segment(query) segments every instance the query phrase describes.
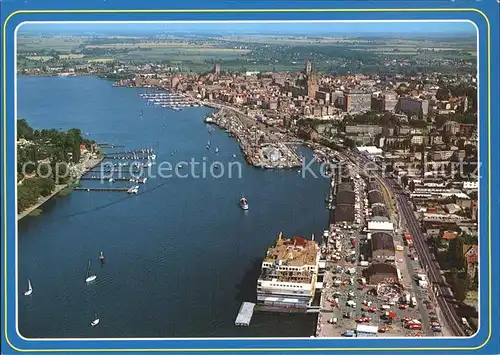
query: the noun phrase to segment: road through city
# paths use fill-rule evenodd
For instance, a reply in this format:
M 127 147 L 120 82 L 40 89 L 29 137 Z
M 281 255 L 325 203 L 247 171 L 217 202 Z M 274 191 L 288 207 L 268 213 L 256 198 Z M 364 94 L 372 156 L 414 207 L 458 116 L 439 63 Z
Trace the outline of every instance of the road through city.
M 457 336 L 464 336 L 466 335 L 461 323 L 460 318 L 455 311 L 453 293 L 450 294 L 450 288 L 431 254 L 425 240 L 420 224 L 415 215 L 411 202 L 407 196 L 401 193 L 402 189 L 394 179 L 386 176 L 379 171 L 376 172 L 378 177 L 389 189 L 396 198 L 397 204 L 397 208 L 400 214 L 400 218 L 403 217 L 406 225 L 413 238 L 415 247 L 420 258 L 422 265 L 427 273 L 438 304 L 452 333 Z M 364 164 L 373 164 L 373 161 L 366 157 L 360 156 L 358 161 Z

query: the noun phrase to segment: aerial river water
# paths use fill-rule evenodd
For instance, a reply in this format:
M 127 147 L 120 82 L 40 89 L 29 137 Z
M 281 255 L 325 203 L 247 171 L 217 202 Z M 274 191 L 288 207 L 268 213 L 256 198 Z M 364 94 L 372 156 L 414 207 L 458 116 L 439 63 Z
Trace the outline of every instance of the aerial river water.
M 120 192 L 74 192 L 66 196 L 58 196 L 43 206 L 43 213 L 37 217 L 27 217 L 19 222 L 18 245 L 19 290 L 18 302 L 19 332 L 26 337 L 144 337 L 311 336 L 315 330 L 315 315 L 255 314 L 250 327 L 238 328 L 233 325 L 241 301 L 254 301 L 256 282 L 263 257 L 281 230 L 287 236 L 319 236 L 328 223 L 328 212 L 323 201 L 330 185 L 326 179 L 300 175 L 297 170 L 274 171 L 255 168 L 246 164 L 236 141 L 221 129 L 210 132 L 202 119 L 210 110 L 201 106 L 178 111 L 147 105 L 139 95 L 144 89 L 116 88 L 108 81 L 93 77 L 60 78 L 18 77 L 18 117 L 26 119 L 33 128 L 81 129 L 89 139 L 126 145 L 126 149 L 153 147 L 157 155 L 156 162 L 168 161 L 174 164 L 181 160 L 220 161 L 225 166 L 234 161 L 241 163 L 241 176 L 224 174 L 222 178 L 173 178 L 151 177 L 135 196 Z M 88 260 L 98 279 L 90 285 L 84 281 Z M 249 212 L 240 210 L 238 203 L 242 193 L 249 199 Z M 29 278 L 35 290 L 31 296 L 23 296 Z M 100 326 L 92 328 L 89 324 L 97 312 L 101 320 Z M 97 258 L 101 250 L 107 258 L 102 266 Z M 208 139 L 220 152 L 205 149 Z M 311 151 L 301 148 L 301 153 L 310 159 Z M 128 186 L 129 182 L 116 182 L 113 186 Z M 83 186 L 97 183 L 84 181 Z

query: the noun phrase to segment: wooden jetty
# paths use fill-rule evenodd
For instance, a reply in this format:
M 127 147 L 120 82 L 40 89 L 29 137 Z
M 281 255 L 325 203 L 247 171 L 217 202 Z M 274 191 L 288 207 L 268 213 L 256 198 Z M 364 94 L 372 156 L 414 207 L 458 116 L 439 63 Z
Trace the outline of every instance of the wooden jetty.
M 144 150 L 139 149 L 139 150 L 121 151 L 112 152 L 108 152 L 104 155 L 119 155 L 136 154 L 153 154 L 153 151 L 150 149 L 142 149 Z
M 100 191 L 121 192 L 125 192 L 129 191 L 130 188 L 129 187 L 119 188 L 99 187 L 91 187 L 85 188 L 81 187 L 77 187 L 73 189 L 76 191 Z
M 235 325 L 238 326 L 249 326 L 253 315 L 255 304 L 250 302 L 243 302 L 240 308 L 237 316 L 235 321 Z
M 141 164 L 135 163 L 134 162 L 128 163 L 129 162 L 125 163 L 103 164 L 105 167 L 112 165 L 113 167 L 120 168 L 130 168 L 138 169 L 142 167 Z M 101 167 L 103 165 L 96 165 L 93 169 Z
M 101 143 L 96 144 L 100 147 L 105 148 L 123 148 L 126 146 L 124 145 L 117 145 L 105 142 Z
M 142 173 L 142 171 L 144 170 L 135 168 L 136 169 L 128 169 L 122 170 L 118 169 L 114 169 L 94 170 L 89 170 L 88 173 L 103 174 L 109 173 L 122 174 L 129 174 Z
M 90 180 L 103 181 L 107 181 L 110 179 L 111 179 L 115 181 L 126 181 L 135 180 L 139 179 L 139 180 L 143 179 L 141 177 L 137 178 L 118 178 L 120 177 L 113 178 L 103 177 L 100 176 L 96 177 L 81 177 L 80 180 Z
M 105 154 L 105 158 L 107 159 L 124 160 L 143 160 L 150 159 L 150 156 L 148 155 L 141 156 L 127 155 L 111 155 Z

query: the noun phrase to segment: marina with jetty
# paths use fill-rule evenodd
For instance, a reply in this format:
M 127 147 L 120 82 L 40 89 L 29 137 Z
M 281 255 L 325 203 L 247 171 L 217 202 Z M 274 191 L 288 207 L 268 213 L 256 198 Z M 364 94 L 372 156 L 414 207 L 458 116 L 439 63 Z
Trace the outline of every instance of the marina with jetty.
M 149 104 L 178 111 L 184 108 L 204 106 L 217 110 L 212 114 L 204 118 L 204 123 L 213 124 L 224 130 L 236 139 L 245 156 L 246 161 L 253 166 L 268 169 L 276 169 L 299 168 L 303 163 L 302 158 L 292 146 L 303 142 L 299 139 L 278 130 L 274 130 L 235 108 L 225 104 L 198 99 L 186 93 L 179 92 L 173 89 L 166 91 L 163 87 L 144 84 L 144 87 L 151 88 L 154 92 L 138 94 Z M 115 82 L 115 86 L 138 87 L 131 85 L 126 81 Z
M 194 100 L 186 95 L 176 93 L 166 92 L 156 92 L 152 93 L 144 93 L 138 94 L 149 104 L 156 105 L 163 108 L 167 108 L 171 109 L 175 111 L 179 111 L 184 108 L 191 107 L 196 107 L 201 106 Z
M 126 192 L 129 194 L 137 194 L 140 186 L 136 184 L 145 184 L 148 179 L 145 169 L 151 167 L 157 156 L 151 147 L 146 149 L 129 150 L 119 151 L 105 152 L 99 164 L 95 165 L 79 178 L 79 181 L 99 181 L 101 184 L 104 183 L 112 184 L 116 182 L 127 182 L 133 185 L 125 187 L 118 187 L 102 186 L 96 187 L 92 186 L 75 188 L 75 191 L 85 191 L 89 192 L 93 191 L 106 192 Z M 115 163 L 116 160 L 134 160 L 129 163 Z M 113 168 L 108 167 L 111 162 Z

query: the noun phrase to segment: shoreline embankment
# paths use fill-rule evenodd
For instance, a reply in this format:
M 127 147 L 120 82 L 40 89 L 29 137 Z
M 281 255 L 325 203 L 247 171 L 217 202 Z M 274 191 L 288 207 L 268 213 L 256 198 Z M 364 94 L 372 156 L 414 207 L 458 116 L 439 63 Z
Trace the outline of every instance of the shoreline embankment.
M 66 184 L 61 184 L 56 186 L 53 192 L 49 195 L 44 197 L 40 197 L 37 203 L 29 207 L 23 211 L 17 214 L 17 221 L 19 221 L 23 218 L 29 215 L 34 211 L 40 208 L 44 204 L 52 198 L 60 193 L 67 188 L 69 188 L 72 186 L 72 182 L 77 180 L 103 161 L 105 156 L 100 157 L 95 159 L 90 159 L 85 162 L 85 166 L 83 170 L 78 174 L 75 177 L 72 181 Z

